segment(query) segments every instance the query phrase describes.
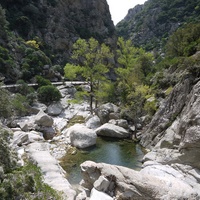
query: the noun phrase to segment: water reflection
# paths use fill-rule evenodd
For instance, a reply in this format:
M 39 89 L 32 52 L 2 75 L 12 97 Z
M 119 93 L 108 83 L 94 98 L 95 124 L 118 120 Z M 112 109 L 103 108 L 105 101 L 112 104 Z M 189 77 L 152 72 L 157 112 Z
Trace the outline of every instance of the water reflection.
M 74 155 L 66 155 L 63 159 L 61 163 L 61 165 L 69 175 L 68 174 L 68 179 L 71 184 L 75 184 L 79 183 L 81 179 L 80 168 L 80 164 L 87 160 L 91 160 L 95 162 L 102 162 L 110 164 L 123 166 L 128 167 L 134 169 L 139 169 L 141 166 L 141 160 L 144 155 L 144 152 L 140 146 L 133 143 L 132 141 L 128 140 L 116 140 L 109 138 L 104 138 L 98 137 L 96 146 L 91 147 L 83 150 L 78 150 L 76 154 Z

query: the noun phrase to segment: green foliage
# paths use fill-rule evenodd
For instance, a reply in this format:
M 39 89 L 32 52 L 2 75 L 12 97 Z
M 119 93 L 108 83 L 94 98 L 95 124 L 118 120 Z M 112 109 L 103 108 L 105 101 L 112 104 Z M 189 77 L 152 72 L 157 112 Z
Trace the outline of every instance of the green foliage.
M 3 39 L 7 39 L 7 33 L 6 30 L 7 32 L 8 21 L 6 20 L 6 16 L 5 11 L 0 4 L 0 38 Z
M 0 72 L 4 74 L 7 74 L 11 72 L 15 66 L 14 62 L 8 50 L 9 49 L 3 48 L 5 47 L 0 46 Z
M 43 103 L 49 103 L 55 101 L 59 101 L 61 98 L 62 97 L 60 92 L 55 86 L 51 85 L 46 85 L 48 86 L 43 86 L 38 89 L 38 99 Z
M 170 38 L 168 42 L 166 47 L 167 51 L 167 55 L 170 57 L 179 57 L 183 56 L 185 57 L 193 55 L 196 51 L 200 50 L 200 24 L 196 24 L 190 23 L 183 27 L 178 29 Z
M 119 67 L 117 69 L 116 67 L 116 72 L 119 78 L 118 79 L 118 91 L 121 98 L 120 100 L 124 105 L 128 101 L 128 97 L 131 92 L 135 89 L 135 86 L 145 83 L 145 80 L 147 76 L 151 71 L 153 57 L 150 53 L 146 53 L 143 49 L 134 47 L 131 41 L 130 40 L 126 41 L 125 42 L 123 38 L 119 38 L 118 41 L 118 48 L 117 52 L 118 58 Z
M 24 16 L 21 16 L 17 17 L 13 25 L 13 28 L 17 29 L 20 34 L 21 35 L 25 37 L 27 36 L 31 29 L 31 22 L 29 18 L 29 17 L 22 15 Z
M 117 60 L 120 66 L 116 69 L 116 71 L 119 76 L 124 82 L 128 82 L 128 79 L 130 79 L 135 83 L 140 83 L 144 81 L 148 74 L 152 72 L 153 59 L 153 55 L 150 53 L 145 52 L 142 48 L 138 48 L 134 47 L 130 39 L 126 41 L 123 38 L 119 38 L 118 41 L 118 48 L 117 52 L 118 58 Z
M 9 146 L 9 143 L 12 136 L 12 132 L 10 130 L 3 128 L 0 124 L 0 153 L 1 157 L 0 162 L 0 166 L 2 166 L 5 173 L 7 173 L 11 171 L 16 168 L 16 160 L 17 156 L 16 155 Z
M 44 199 L 61 200 L 61 198 L 56 191 L 51 188 L 43 182 L 42 177 L 42 175 L 38 167 L 30 163 L 29 162 L 26 166 L 16 170 L 14 170 L 9 173 L 5 174 L 4 180 L 0 183 L 0 199 L 4 200 L 13 199 L 30 199 L 34 200 L 39 199 Z
M 30 104 L 36 99 L 36 94 L 29 88 L 27 88 L 27 84 L 26 84 L 22 81 L 25 86 L 25 88 L 22 84 L 20 93 L 16 93 L 18 94 L 13 95 L 3 88 L 0 88 L 0 116 L 4 118 L 8 118 L 15 115 L 24 115 L 28 113 L 28 109 Z M 21 82 L 20 80 L 19 82 Z M 18 89 L 19 91 L 19 88 Z
M 144 105 L 144 110 L 148 115 L 153 116 L 155 113 L 157 109 L 157 103 L 154 97 L 153 96 L 153 100 L 149 101 L 149 100 L 146 101 Z
M 12 110 L 11 101 L 10 94 L 6 89 L 0 88 L 0 117 L 2 117 L 6 118 L 12 115 Z M 1 84 L 0 84 L 1 87 L 3 85 Z
M 23 116 L 27 114 L 28 112 L 28 108 L 29 104 L 27 99 L 26 96 L 20 95 L 22 94 L 17 93 L 17 95 L 16 93 L 12 99 L 11 103 L 13 110 L 15 113 L 15 115 Z
M 38 75 L 35 77 L 38 84 L 38 87 L 50 85 L 52 85 L 50 80 L 46 79 L 39 75 Z
M 101 86 L 97 92 L 96 93 L 97 98 L 99 101 L 104 103 L 109 102 L 114 102 L 112 103 L 116 102 L 117 97 L 116 96 L 116 87 L 115 83 L 109 82 L 103 82 L 101 85 Z
M 82 68 L 79 66 L 67 63 L 65 66 L 64 71 L 66 79 L 67 78 L 70 80 L 76 80 L 76 79 L 79 73 L 80 74 L 82 72 Z
M 39 49 L 39 43 L 38 45 L 37 41 L 33 40 L 29 40 L 25 42 L 27 43 L 26 44 L 36 49 Z
M 124 20 L 119 23 L 116 27 L 117 35 L 122 37 L 126 39 L 131 39 L 134 43 L 134 45 L 138 46 L 142 46 L 144 49 L 149 51 L 157 49 L 158 50 L 166 44 L 165 41 L 171 33 L 177 29 L 179 25 L 185 24 L 190 22 L 199 23 L 200 16 L 199 11 L 200 4 L 199 0 L 161 0 L 163 1 L 157 0 L 146 1 L 143 7 L 139 7 L 135 10 L 135 14 L 131 14 Z M 147 35 L 150 30 L 151 34 Z
M 170 88 L 169 86 L 165 92 L 166 93 L 164 94 L 168 96 L 171 92 L 173 89 L 173 87 L 171 85 Z
M 16 89 L 15 91 L 18 93 L 20 93 L 20 94 L 25 96 L 29 94 L 34 92 L 34 90 L 31 86 L 30 88 L 27 83 L 23 80 L 19 80 L 15 83 L 19 85 Z
M 30 93 L 26 96 L 28 104 L 30 105 L 34 105 L 33 104 L 37 99 L 37 93 L 35 92 L 31 92 L 33 93 Z
M 109 59 L 113 58 L 113 54 L 111 52 L 109 47 L 104 44 L 100 45 L 98 41 L 93 38 L 91 38 L 87 41 L 83 39 L 79 39 L 74 43 L 73 47 L 73 51 L 72 58 L 76 63 L 76 65 L 72 64 L 67 64 L 64 69 L 66 78 L 73 80 L 80 76 L 86 80 L 90 86 L 90 91 L 88 92 L 90 97 L 90 107 L 92 113 L 93 111 L 93 100 L 95 99 L 97 103 L 98 99 L 97 92 L 98 92 L 100 87 L 101 87 L 101 84 L 107 81 L 106 73 L 108 73 L 111 66 L 109 64 Z
M 32 48 L 29 47 L 28 49 L 27 47 L 24 53 L 24 57 L 21 62 L 22 62 L 22 79 L 28 81 L 36 75 L 42 74 L 43 68 L 46 65 L 51 65 L 51 61 L 50 60 L 45 54 L 43 51 Z
M 121 115 L 128 120 L 133 120 L 144 114 L 152 114 L 155 109 L 152 105 L 148 105 L 146 102 L 149 96 L 153 95 L 152 89 L 147 85 L 149 78 L 153 72 L 152 65 L 153 67 L 153 57 L 151 53 L 146 53 L 143 49 L 134 47 L 129 39 L 126 41 L 122 38 L 118 38 L 118 46 L 117 55 L 119 67 L 115 69 L 118 76 L 117 83 L 117 95 L 119 100 L 122 107 L 122 111 Z

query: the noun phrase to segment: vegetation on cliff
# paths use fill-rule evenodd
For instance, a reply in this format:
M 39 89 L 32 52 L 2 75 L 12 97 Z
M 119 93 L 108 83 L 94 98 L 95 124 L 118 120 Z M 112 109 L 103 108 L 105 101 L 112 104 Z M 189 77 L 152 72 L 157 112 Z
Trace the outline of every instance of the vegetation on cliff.
M 150 0 L 143 5 L 129 11 L 129 15 L 124 20 L 118 24 L 116 28 L 120 37 L 116 43 L 114 27 L 108 13 L 108 7 L 100 2 L 91 6 L 89 0 L 83 9 L 79 1 L 75 1 L 67 7 L 63 6 L 60 1 L 51 0 L 41 5 L 39 1 L 26 1 L 22 0 L 12 1 L 0 1 L 0 79 L 6 83 L 16 83 L 20 84 L 14 95 L 0 86 L 0 116 L 2 121 L 11 117 L 26 115 L 35 99 L 47 104 L 53 101 L 60 101 L 61 93 L 55 87 L 51 85 L 51 81 L 60 80 L 63 74 L 69 79 L 83 80 L 88 81 L 91 89 L 85 92 L 82 88 L 78 88 L 81 98 L 90 99 L 91 113 L 93 109 L 93 100 L 100 103 L 109 101 L 119 105 L 121 109 L 121 117 L 126 119 L 136 124 L 141 117 L 145 115 L 152 116 L 160 105 L 164 98 L 168 96 L 176 84 L 188 77 L 195 81 L 199 79 L 200 73 L 200 28 L 199 21 L 200 3 L 196 0 L 166 0 L 162 1 Z M 10 151 L 8 143 L 11 136 L 6 130 L 0 127 L 0 147 L 1 155 L 5 155 L 0 162 L 0 199 L 28 198 L 33 199 L 47 198 L 59 199 L 54 192 L 41 182 L 39 170 L 29 163 L 25 168 L 16 168 L 16 155 Z M 38 82 L 37 91 L 27 86 L 27 82 Z M 170 116 L 170 121 L 166 123 L 167 128 L 180 113 L 175 113 Z M 87 6 L 95 11 L 88 13 Z M 103 10 L 103 12 L 98 11 L 98 8 Z M 145 50 L 153 50 L 151 53 Z
M 118 23 L 116 27 L 117 33 L 118 35 L 123 37 L 126 39 L 131 39 L 136 46 L 141 46 L 147 50 L 151 50 L 155 49 L 160 51 L 163 46 L 165 45 L 168 38 L 173 32 L 183 25 L 191 22 L 198 23 L 200 16 L 199 14 L 200 10 L 200 2 L 197 0 L 152 0 L 148 0 L 145 4 L 141 6 L 137 6 L 134 8 L 129 10 L 129 12 L 125 19 Z

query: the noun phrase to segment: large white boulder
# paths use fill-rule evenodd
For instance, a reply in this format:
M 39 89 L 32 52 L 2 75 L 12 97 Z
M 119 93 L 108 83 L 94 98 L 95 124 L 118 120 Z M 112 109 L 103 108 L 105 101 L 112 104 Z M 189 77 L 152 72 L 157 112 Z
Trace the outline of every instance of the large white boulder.
M 97 136 L 94 130 L 88 128 L 82 124 L 76 124 L 72 126 L 67 130 L 67 134 L 65 135 L 69 135 L 70 139 L 72 145 L 79 148 L 84 148 L 95 145 L 96 144 L 96 140 Z
M 114 137 L 117 138 L 128 138 L 130 136 L 129 132 L 125 129 L 121 127 L 110 123 L 105 123 L 107 124 L 104 124 L 97 129 L 96 130 L 96 134 L 100 136 Z
M 93 188 L 91 192 L 90 199 L 91 200 L 112 200 L 114 199 L 107 194 L 103 192 L 99 191 L 94 188 Z
M 13 134 L 13 139 L 12 143 L 13 145 L 22 146 L 23 144 L 27 144 L 32 143 L 38 141 L 43 141 L 44 139 L 41 135 L 41 134 L 35 131 L 28 132 L 20 131 L 15 131 Z
M 54 123 L 52 117 L 51 117 L 45 113 L 41 110 L 40 111 L 35 117 L 35 122 L 37 125 L 47 127 L 51 127 L 53 124 Z
M 91 129 L 96 129 L 101 126 L 100 118 L 97 116 L 95 115 L 86 120 L 86 126 Z
M 47 111 L 48 114 L 52 116 L 56 116 L 60 115 L 63 110 L 63 107 L 61 103 L 59 102 L 56 102 L 52 103 L 52 104 L 48 106 Z

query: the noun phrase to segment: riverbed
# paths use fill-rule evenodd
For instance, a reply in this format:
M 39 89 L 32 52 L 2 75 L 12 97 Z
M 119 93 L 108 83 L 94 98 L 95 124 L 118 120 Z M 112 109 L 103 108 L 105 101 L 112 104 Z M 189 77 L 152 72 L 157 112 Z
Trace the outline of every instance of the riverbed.
M 79 183 L 82 178 L 81 175 L 80 168 L 80 164 L 87 160 L 90 160 L 96 162 L 102 162 L 110 164 L 124 166 L 133 169 L 137 170 L 141 169 L 141 161 L 145 153 L 144 149 L 138 144 L 136 144 L 131 140 L 117 140 L 112 138 L 106 137 L 99 137 L 98 136 L 96 145 L 92 147 L 84 149 L 85 150 L 75 150 L 66 155 L 62 160 L 60 164 L 67 173 L 67 178 L 69 182 L 73 185 L 75 185 Z

